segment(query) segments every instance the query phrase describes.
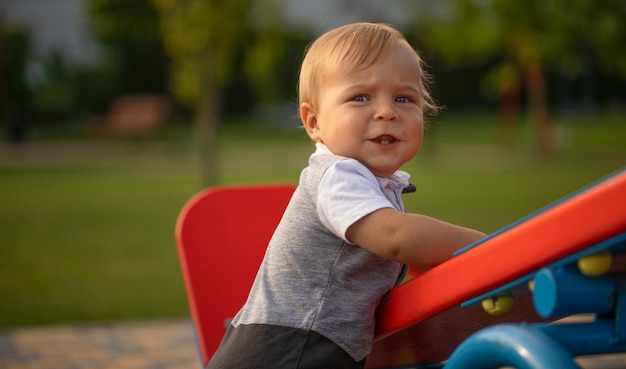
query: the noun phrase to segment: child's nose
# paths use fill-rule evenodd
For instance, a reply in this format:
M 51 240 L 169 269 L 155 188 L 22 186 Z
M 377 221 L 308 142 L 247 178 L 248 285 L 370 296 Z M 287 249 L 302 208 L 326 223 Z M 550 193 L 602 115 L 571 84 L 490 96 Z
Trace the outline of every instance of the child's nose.
M 382 120 L 391 121 L 395 121 L 399 118 L 392 102 L 381 102 L 377 107 L 376 114 L 375 112 L 374 120 L 378 121 Z

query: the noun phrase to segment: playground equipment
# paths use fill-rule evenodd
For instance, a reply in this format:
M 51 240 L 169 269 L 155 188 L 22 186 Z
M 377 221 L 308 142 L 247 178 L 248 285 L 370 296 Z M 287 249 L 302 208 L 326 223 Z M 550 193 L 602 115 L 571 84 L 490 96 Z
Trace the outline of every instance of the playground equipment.
M 572 358 L 581 355 L 626 352 L 626 168 L 524 218 L 457 253 L 455 257 L 393 289 L 385 296 L 378 309 L 375 343 L 367 361 L 367 368 L 488 368 L 510 366 L 522 369 L 579 368 Z M 219 343 L 228 322 L 244 302 L 271 235 L 295 187 L 290 184 L 212 188 L 198 194 L 187 203 L 179 216 L 176 231 L 179 255 L 202 360 L 205 365 Z M 586 313 L 591 318 L 582 323 L 562 323 L 559 318 Z

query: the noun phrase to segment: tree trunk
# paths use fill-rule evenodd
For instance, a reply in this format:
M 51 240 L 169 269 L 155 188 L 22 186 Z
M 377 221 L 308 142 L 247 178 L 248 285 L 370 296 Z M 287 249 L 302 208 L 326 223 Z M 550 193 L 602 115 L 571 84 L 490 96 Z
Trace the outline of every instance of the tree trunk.
M 503 69 L 500 78 L 500 91 L 498 105 L 498 112 L 496 132 L 496 142 L 498 146 L 503 147 L 510 148 L 514 145 L 515 141 L 516 122 L 519 116 L 520 104 L 520 80 L 518 71 L 513 64 L 507 64 Z
M 527 89 L 527 96 L 530 114 L 536 141 L 540 156 L 544 158 L 550 157 L 555 152 L 555 141 L 554 132 L 549 117 L 545 87 L 545 82 L 541 65 L 536 58 L 531 58 L 524 64 L 524 76 Z
M 206 187 L 213 186 L 219 184 L 220 180 L 219 151 L 217 133 L 219 110 L 218 94 L 215 86 L 207 84 L 202 87 L 196 110 L 195 123 L 195 127 L 199 159 L 201 178 L 201 186 Z

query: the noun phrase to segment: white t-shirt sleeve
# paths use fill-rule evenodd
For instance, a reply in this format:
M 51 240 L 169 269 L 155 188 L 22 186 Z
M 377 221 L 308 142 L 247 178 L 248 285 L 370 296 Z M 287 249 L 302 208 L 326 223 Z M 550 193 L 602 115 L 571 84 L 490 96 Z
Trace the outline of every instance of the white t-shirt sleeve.
M 347 159 L 336 163 L 330 167 L 322 177 L 318 192 L 317 210 L 322 224 L 343 240 L 349 242 L 346 238 L 346 232 L 349 227 L 364 216 L 382 208 L 394 208 L 393 204 L 386 198 L 375 176 L 365 167 L 354 159 Z

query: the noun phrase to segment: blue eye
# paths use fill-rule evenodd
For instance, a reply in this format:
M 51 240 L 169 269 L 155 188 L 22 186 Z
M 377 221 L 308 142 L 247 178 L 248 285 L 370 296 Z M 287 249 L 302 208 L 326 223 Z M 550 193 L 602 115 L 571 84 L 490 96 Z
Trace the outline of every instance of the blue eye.
M 401 96 L 396 98 L 396 102 L 403 103 L 410 103 L 411 101 L 411 99 L 405 96 Z
M 368 100 L 367 96 L 360 94 L 353 97 L 353 101 L 360 102 L 364 102 L 368 101 Z

